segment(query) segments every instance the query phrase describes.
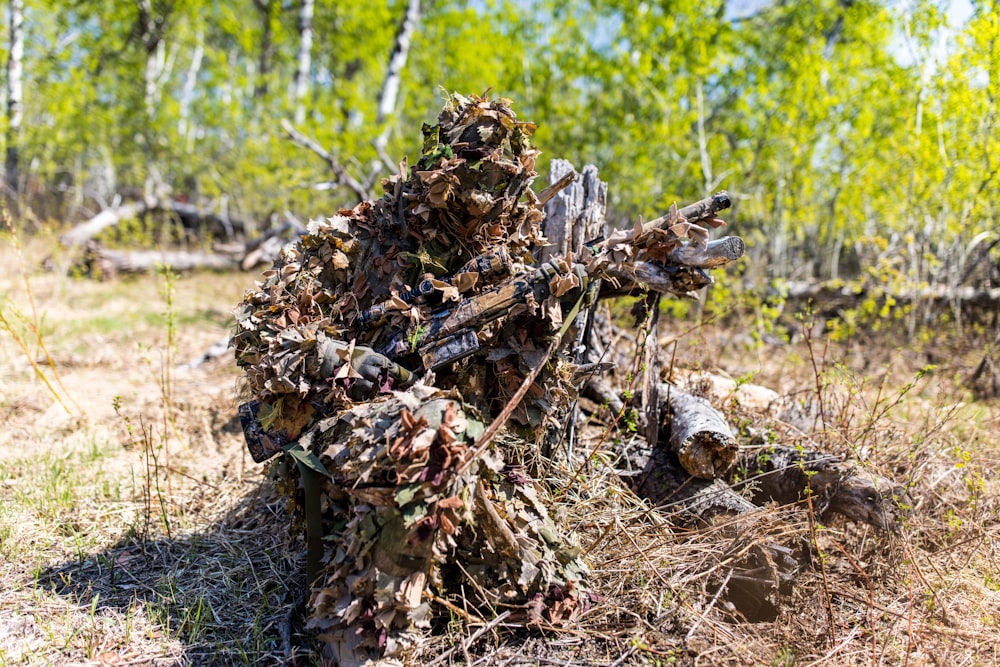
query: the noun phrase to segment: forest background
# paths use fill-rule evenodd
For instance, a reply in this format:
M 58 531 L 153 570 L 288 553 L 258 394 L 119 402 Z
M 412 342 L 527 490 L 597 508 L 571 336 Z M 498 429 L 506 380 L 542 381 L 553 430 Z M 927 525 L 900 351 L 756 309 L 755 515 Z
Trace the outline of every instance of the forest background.
M 1000 68 L 998 10 L 994 4 L 820 0 L 805 2 L 586 2 L 555 0 L 353 3 L 312 0 L 238 0 L 223 3 L 194 0 L 13 0 L 8 9 L 23 5 L 23 55 L 5 45 L 7 181 L 37 225 L 83 219 L 123 195 L 142 193 L 154 182 L 203 207 L 241 214 L 265 226 L 268 214 L 289 210 L 305 220 L 356 202 L 359 193 L 341 185 L 361 182 L 418 149 L 411 129 L 434 116 L 443 91 L 482 92 L 513 98 L 522 118 L 537 122 L 542 174 L 551 156 L 597 165 L 610 188 L 610 218 L 621 224 L 724 187 L 734 194 L 734 230 L 746 237 L 754 266 L 766 266 L 766 278 L 848 278 L 879 264 L 916 281 L 956 281 L 973 239 L 997 229 Z M 326 163 L 288 141 L 282 119 L 326 148 L 346 173 L 334 179 Z
M 787 441 L 858 459 L 869 469 L 905 484 L 915 500 L 914 516 L 892 536 L 879 536 L 848 523 L 807 523 L 816 566 L 800 575 L 794 605 L 771 624 L 733 624 L 706 585 L 726 547 L 709 531 L 665 533 L 639 545 L 618 512 L 580 502 L 579 527 L 608 596 L 575 645 L 564 635 L 559 664 L 610 664 L 677 659 L 683 664 L 997 664 L 996 632 L 1000 624 L 998 447 L 1000 232 L 1000 9 L 996 2 L 843 0 L 702 2 L 511 0 L 349 2 L 319 0 L 6 0 L 0 47 L 4 192 L 11 225 L 0 232 L 0 407 L 0 664 L 276 664 L 312 641 L 295 618 L 303 566 L 287 546 L 283 505 L 266 496 L 263 469 L 249 461 L 235 415 L 237 371 L 230 356 L 191 365 L 232 327 L 231 309 L 258 273 L 205 272 L 179 277 L 169 270 L 104 282 L 85 279 L 59 234 L 103 211 L 154 193 L 247 225 L 248 238 L 288 219 L 323 217 L 375 194 L 405 155 L 414 164 L 421 150 L 417 128 L 433 119 L 447 92 L 509 97 L 521 119 L 536 122 L 542 180 L 553 157 L 597 166 L 608 187 L 610 224 L 621 228 L 725 188 L 734 200 L 725 232 L 745 238 L 749 257 L 713 274 L 717 282 L 696 303 L 665 299 L 661 348 L 681 365 L 726 371 L 737 388 L 753 381 L 772 386 L 789 402 L 812 410 L 813 425 Z M 153 216 L 105 230 L 98 238 L 106 247 L 211 249 L 235 239 L 183 233 L 169 216 Z M 471 650 L 507 650 L 500 641 L 449 622 L 439 663 Z M 744 444 L 776 427 L 740 412 L 729 391 L 723 405 Z M 850 301 L 785 304 L 793 286 L 820 281 Z M 596 475 L 575 481 L 594 499 L 621 483 Z M 524 655 L 554 650 L 547 637 L 528 635 Z M 802 528 L 803 519 L 781 509 L 781 519 Z

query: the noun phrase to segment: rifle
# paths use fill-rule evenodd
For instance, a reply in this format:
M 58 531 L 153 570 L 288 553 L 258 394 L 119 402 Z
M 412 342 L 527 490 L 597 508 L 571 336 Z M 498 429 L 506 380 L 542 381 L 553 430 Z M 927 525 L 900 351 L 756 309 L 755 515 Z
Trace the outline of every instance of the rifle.
M 394 333 L 377 351 L 404 369 L 417 362 L 426 370 L 436 371 L 480 350 L 477 332 L 484 326 L 510 313 L 513 308 L 530 301 L 541 302 L 550 296 L 553 277 L 577 275 L 583 299 L 593 298 L 595 283 L 585 264 L 548 262 L 535 269 L 514 273 L 514 264 L 507 251 L 502 249 L 476 257 L 450 276 L 426 280 L 390 301 L 378 304 L 358 315 L 356 323 L 365 328 L 377 324 L 392 310 L 431 296 L 441 284 L 452 285 L 459 274 L 476 272 L 483 283 L 495 283 L 478 293 L 454 303 L 445 303 L 436 308 L 426 321 Z M 684 295 L 712 282 L 705 270 L 739 258 L 745 253 L 745 243 L 738 237 L 725 237 L 699 247 L 693 243 L 674 248 L 668 256 L 668 263 L 637 262 L 626 267 L 605 267 L 599 272 L 617 281 Z M 289 441 L 283 434 L 266 432 L 256 414 L 258 401 L 240 405 L 240 416 L 249 451 L 256 462 L 263 462 L 285 447 Z M 676 224 L 680 220 L 693 223 L 710 218 L 731 205 L 727 192 L 721 192 L 642 226 L 641 235 Z M 639 230 L 631 230 L 613 239 L 617 242 L 630 240 Z M 590 250 L 597 255 L 611 239 L 594 243 Z
M 527 303 L 530 298 L 540 303 L 550 295 L 550 283 L 553 277 L 569 273 L 552 261 L 531 272 L 518 273 L 501 283 L 451 305 L 447 304 L 435 310 L 427 321 L 392 335 L 387 343 L 376 350 L 397 363 L 405 363 L 408 357 L 417 356 L 425 370 L 437 370 L 460 360 L 479 350 L 478 329 L 506 315 L 517 305 Z M 570 269 L 578 278 L 583 289 L 587 289 L 587 277 L 581 264 L 573 264 Z M 361 318 L 371 319 L 366 312 Z
M 468 271 L 480 272 L 482 279 L 489 281 L 509 275 L 507 280 L 452 305 L 444 305 L 435 310 L 427 321 L 396 333 L 377 351 L 394 361 L 404 364 L 416 356 L 424 369 L 436 371 L 479 351 L 478 329 L 508 313 L 517 305 L 525 303 L 531 297 L 538 303 L 549 296 L 551 279 L 568 271 L 551 261 L 534 270 L 510 275 L 512 263 L 505 250 L 476 257 L 450 277 L 439 279 L 446 284 L 452 284 L 455 276 Z M 657 289 L 684 295 L 712 282 L 704 269 L 718 266 L 743 256 L 746 244 L 738 237 L 725 237 L 699 247 L 694 242 L 674 248 L 668 256 L 669 264 L 659 264 L 647 262 L 637 263 L 627 269 L 605 268 L 602 272 L 619 281 L 638 283 Z M 724 191 L 642 225 L 642 235 L 680 222 L 694 223 L 710 218 L 732 205 L 728 194 Z M 400 295 L 399 299 L 408 305 L 434 291 L 433 281 L 425 280 L 416 288 Z M 359 320 L 364 326 L 376 321 L 388 312 L 385 304 L 380 304 L 361 314 Z M 578 277 L 584 289 L 588 289 L 589 278 L 587 265 L 575 262 L 568 270 Z M 590 248 L 597 253 L 608 241 L 599 241 Z M 622 237 L 627 241 L 635 232 L 631 230 Z

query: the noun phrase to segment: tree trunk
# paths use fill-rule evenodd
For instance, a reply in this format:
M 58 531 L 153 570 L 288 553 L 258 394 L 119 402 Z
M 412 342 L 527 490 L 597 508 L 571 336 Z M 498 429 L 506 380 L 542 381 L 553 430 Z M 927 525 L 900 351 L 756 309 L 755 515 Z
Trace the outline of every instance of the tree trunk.
M 259 100 L 265 98 L 268 92 L 268 77 L 270 70 L 271 57 L 273 49 L 272 11 L 275 6 L 275 0 L 254 0 L 254 5 L 261 17 L 261 28 L 262 32 L 258 62 L 257 80 L 254 90 L 254 98 Z
M 20 130 L 22 119 L 22 92 L 24 39 L 23 34 L 23 0 L 10 0 L 9 7 L 10 47 L 7 65 L 7 114 L 8 124 L 6 140 L 7 142 L 5 167 L 8 192 L 8 200 L 13 210 L 18 200 L 19 186 L 19 158 Z
M 299 22 L 299 28 L 300 40 L 297 58 L 297 65 L 295 74 L 293 96 L 295 108 L 294 120 L 296 124 L 302 124 L 305 120 L 306 114 L 305 101 L 308 91 L 311 66 L 311 53 L 313 38 L 313 30 L 314 0 L 302 0 L 300 9 Z
M 401 74 L 407 60 L 413 34 L 420 19 L 421 11 L 420 0 L 408 0 L 406 11 L 397 31 L 392 52 L 378 102 L 377 123 L 382 125 L 394 114 L 396 106 L 401 80 Z M 385 127 L 376 140 L 376 147 L 380 150 L 384 150 L 389 134 L 389 127 Z
M 194 129 L 190 123 L 191 107 L 196 87 L 198 74 L 200 70 L 204 52 L 204 31 L 199 27 L 196 39 L 196 45 L 185 80 L 180 103 L 179 113 L 180 117 L 178 131 L 179 137 L 185 151 L 190 153 L 193 148 L 193 142 L 195 134 Z
M 540 263 L 569 254 L 574 256 L 582 250 L 585 243 L 603 237 L 606 233 L 607 184 L 599 179 L 596 167 L 588 164 L 579 176 L 570 162 L 560 159 L 553 159 L 550 166 L 549 185 L 553 186 L 560 183 L 564 178 L 573 177 L 573 182 L 553 192 L 545 206 L 546 220 L 544 232 L 550 245 L 541 248 L 538 257 Z M 548 220 L 562 220 L 561 224 L 550 224 Z
M 161 78 L 166 66 L 166 58 L 165 45 L 163 41 L 167 19 L 166 14 L 158 15 L 150 0 L 138 0 L 140 40 L 146 55 L 146 60 L 144 76 L 144 105 L 147 116 L 151 121 L 155 116 L 160 97 L 160 86 Z
M 599 179 L 597 168 L 592 165 L 584 167 L 582 175 L 578 175 L 571 163 L 560 158 L 551 161 L 548 179 L 549 186 L 540 198 L 545 201 L 543 232 L 552 245 L 542 247 L 536 252 L 538 264 L 560 257 L 577 258 L 587 243 L 606 236 L 606 225 L 607 184 Z M 593 306 L 581 310 L 566 340 L 573 340 L 574 360 L 577 364 L 589 361 L 597 361 L 585 356 L 589 353 L 588 344 L 594 314 Z M 567 429 L 546 433 L 544 447 L 549 454 L 556 450 L 561 439 L 567 443 L 564 451 L 571 459 L 579 405 L 574 401 L 566 421 Z

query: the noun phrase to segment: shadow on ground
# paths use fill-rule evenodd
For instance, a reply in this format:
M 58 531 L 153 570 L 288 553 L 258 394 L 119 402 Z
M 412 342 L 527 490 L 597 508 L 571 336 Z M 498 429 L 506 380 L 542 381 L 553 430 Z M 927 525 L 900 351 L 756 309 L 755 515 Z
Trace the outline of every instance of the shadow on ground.
M 41 573 L 36 584 L 69 599 L 71 603 L 92 609 L 95 614 L 108 609 L 126 619 L 141 607 L 148 619 L 183 646 L 179 656 L 148 656 L 148 664 L 219 665 L 311 664 L 309 637 L 299 634 L 303 624 L 300 611 L 304 586 L 304 562 L 288 555 L 300 552 L 287 546 L 287 518 L 282 503 L 266 483 L 217 522 L 201 532 L 172 539 L 141 540 L 127 537 L 112 547 L 87 558 L 54 566 Z

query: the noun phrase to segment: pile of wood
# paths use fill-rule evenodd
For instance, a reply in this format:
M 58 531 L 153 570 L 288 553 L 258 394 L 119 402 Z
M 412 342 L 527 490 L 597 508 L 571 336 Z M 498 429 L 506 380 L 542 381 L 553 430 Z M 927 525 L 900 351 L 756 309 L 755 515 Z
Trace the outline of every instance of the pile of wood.
M 756 530 L 756 523 L 739 517 L 759 516 L 760 508 L 770 503 L 795 505 L 820 517 L 833 512 L 882 530 L 893 530 L 910 501 L 898 483 L 867 471 L 858 462 L 810 449 L 799 442 L 742 441 L 736 437 L 719 407 L 729 406 L 759 422 L 801 420 L 799 408 L 765 387 L 737 383 L 722 376 L 663 368 L 668 360 L 658 358 L 655 328 L 647 333 L 644 383 L 640 392 L 629 392 L 626 372 L 592 376 L 584 386 L 582 408 L 611 429 L 628 413 L 630 398 L 640 408 L 635 421 L 639 439 L 618 439 L 617 464 L 624 481 L 635 493 L 669 512 L 679 524 L 702 526 L 718 525 L 734 539 Z M 789 592 L 802 561 L 798 546 L 779 525 L 769 527 L 773 538 L 763 535 L 737 555 L 737 567 L 722 588 L 727 600 L 745 617 L 755 621 L 774 618 L 782 596 Z M 574 203 L 565 210 L 548 212 L 545 231 L 548 238 L 580 238 L 573 225 L 601 226 L 605 190 L 593 167 L 586 168 L 585 177 L 569 187 L 563 198 Z M 643 346 L 640 339 L 623 350 L 613 324 L 597 312 L 588 333 L 586 360 L 596 365 L 613 361 L 621 369 L 635 368 L 628 358 Z M 568 166 L 556 161 L 550 183 L 562 177 Z M 619 286 L 602 289 L 602 295 L 624 291 Z M 560 223 L 571 226 L 564 232 L 552 227 Z

